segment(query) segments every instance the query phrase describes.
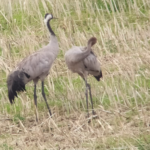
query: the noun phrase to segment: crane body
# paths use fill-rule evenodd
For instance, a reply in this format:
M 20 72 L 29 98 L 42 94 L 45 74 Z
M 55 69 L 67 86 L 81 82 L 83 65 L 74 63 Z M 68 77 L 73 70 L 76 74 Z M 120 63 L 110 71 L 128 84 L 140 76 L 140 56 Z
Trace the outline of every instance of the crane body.
M 58 54 L 59 50 L 59 48 L 57 38 L 55 35 L 55 34 L 51 28 L 50 24 L 50 20 L 54 18 L 52 14 L 47 13 L 46 15 L 45 13 L 45 17 L 44 21 L 46 24 L 51 36 L 50 42 L 45 46 L 27 57 L 22 60 L 17 66 L 13 72 L 11 72 L 7 79 L 8 95 L 10 103 L 13 104 L 14 102 L 15 97 L 17 97 L 17 92 L 24 91 L 25 91 L 25 86 L 28 82 L 33 81 L 34 83 L 34 103 L 36 107 L 36 119 L 38 122 L 37 109 L 37 102 L 36 89 L 36 85 L 39 80 L 42 82 L 42 94 L 47 106 L 50 115 L 52 115 L 51 111 L 47 102 L 47 101 L 44 90 L 44 80 L 47 76 L 49 73 L 50 69 Z
M 87 83 L 87 78 L 89 74 L 94 76 L 98 82 L 99 80 L 100 82 L 100 78 L 102 78 L 102 72 L 101 70 L 99 61 L 98 61 L 96 56 L 93 51 L 91 47 L 97 42 L 97 39 L 94 37 L 93 37 L 88 40 L 87 47 L 85 47 L 75 46 L 68 50 L 65 54 L 65 58 L 66 64 L 71 71 L 75 73 L 77 73 L 82 77 L 85 82 L 86 89 L 85 93 L 86 97 L 87 111 L 88 111 L 88 90 L 89 90 L 90 97 L 92 108 L 92 113 L 95 114 L 94 110 L 93 109 L 93 104 L 91 91 L 91 87 L 89 83 Z M 88 116 L 89 116 L 89 112 L 88 112 Z

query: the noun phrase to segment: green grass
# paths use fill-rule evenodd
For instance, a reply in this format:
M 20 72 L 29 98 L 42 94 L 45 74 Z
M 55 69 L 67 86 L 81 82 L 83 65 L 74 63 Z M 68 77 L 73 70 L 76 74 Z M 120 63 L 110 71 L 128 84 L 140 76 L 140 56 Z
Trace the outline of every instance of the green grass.
M 2 48 L 0 46 L 0 57 L 2 54 Z
M 0 145 L 0 148 L 3 150 L 13 150 L 13 148 L 6 143 L 2 143 L 4 144 Z
M 13 119 L 14 122 L 18 124 L 19 122 L 19 120 L 23 122 L 25 119 L 24 117 L 19 114 L 16 114 Z
M 97 139 L 97 144 L 95 145 L 95 149 L 99 150 L 97 149 L 106 150 L 104 149 L 115 150 L 119 149 L 122 150 L 130 150 L 131 148 L 131 144 L 134 143 L 134 146 L 132 146 L 133 149 L 133 147 L 138 149 L 139 150 L 148 150 L 150 145 L 149 144 L 150 136 L 148 135 L 142 134 L 135 138 L 129 138 L 126 136 L 124 136 L 120 138 L 115 137 L 111 137 L 107 138 L 106 142 L 105 144 L 101 144 L 102 142 L 100 138 L 99 141 Z
M 12 10 L 7 8 L 10 6 L 0 2 L 1 13 L 0 14 L 0 31 L 1 35 L 0 42 L 0 116 L 5 119 L 0 121 L 0 138 L 7 141 L 0 144 L 0 149 L 16 149 L 15 141 L 18 137 L 22 137 L 23 148 L 28 149 L 48 149 L 52 148 L 73 149 L 83 148 L 88 149 L 115 150 L 119 149 L 124 150 L 136 149 L 141 150 L 149 150 L 150 137 L 148 131 L 149 101 L 150 95 L 149 48 L 150 44 L 148 35 L 149 29 L 149 20 L 150 8 L 148 0 L 126 0 L 122 1 L 116 0 L 97 0 L 89 1 L 85 0 L 81 1 L 77 0 L 70 1 L 66 0 L 58 1 L 42 1 L 38 0 L 21 3 L 17 0 L 11 3 Z M 49 35 L 43 22 L 44 16 L 47 12 L 53 13 L 58 19 L 51 22 L 52 27 L 56 34 L 59 42 L 60 51 L 49 75 L 45 81 L 45 86 L 44 88 L 47 99 L 54 116 L 51 121 L 47 116 L 47 108 L 41 92 L 41 82 L 37 86 L 37 94 L 38 110 L 40 118 L 40 122 L 35 125 L 33 121 L 35 118 L 34 109 L 34 98 L 33 93 L 34 89 L 33 82 L 26 85 L 26 92 L 18 94 L 14 105 L 10 105 L 7 95 L 7 87 L 6 82 L 8 73 L 14 69 L 17 64 L 25 57 L 47 44 L 49 40 Z M 92 48 L 101 64 L 103 74 L 103 78 L 99 83 L 90 75 L 88 81 L 91 85 L 94 107 L 99 119 L 92 120 L 88 125 L 86 115 L 85 84 L 83 79 L 76 74 L 70 73 L 65 65 L 64 54 L 72 45 L 86 45 L 88 39 L 92 36 L 97 37 L 97 43 Z M 25 133 L 17 133 L 21 128 L 19 124 L 21 120 Z M 89 98 L 89 108 L 91 114 L 91 104 Z M 8 141 L 12 141 L 12 145 L 8 145 Z M 27 136 L 30 140 L 24 140 Z M 8 121 L 5 118 L 13 119 Z M 12 12 L 12 18 L 9 16 Z M 12 138 L 7 135 L 12 135 Z

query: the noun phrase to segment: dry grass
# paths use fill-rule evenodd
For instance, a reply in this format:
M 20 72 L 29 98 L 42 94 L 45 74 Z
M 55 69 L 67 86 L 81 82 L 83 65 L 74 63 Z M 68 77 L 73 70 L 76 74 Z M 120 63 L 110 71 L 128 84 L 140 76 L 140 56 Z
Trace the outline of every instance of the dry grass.
M 25 150 L 34 149 L 90 149 L 111 150 L 115 149 L 124 150 L 148 150 L 150 141 L 149 131 L 150 117 L 149 119 L 150 109 L 149 103 L 150 95 L 150 47 L 149 36 L 150 30 L 149 23 L 150 21 L 149 0 L 125 0 L 124 2 L 113 0 L 104 1 L 102 0 L 84 1 L 52 0 L 47 0 L 41 1 L 37 0 L 31 1 L 16 0 L 12 1 L 7 0 L 0 3 L 0 78 L 0 149 L 21 149 Z M 20 93 L 15 105 L 10 106 L 7 96 L 6 79 L 10 71 L 14 69 L 18 62 L 44 45 L 48 43 L 49 39 L 49 35 L 43 22 L 43 17 L 46 12 L 52 12 L 54 16 L 59 18 L 57 21 L 53 20 L 51 24 L 58 38 L 60 47 L 60 53 L 51 70 L 50 74 L 46 80 L 45 88 L 47 97 L 53 113 L 53 119 L 49 118 L 46 107 L 41 95 L 41 88 L 39 83 L 38 90 L 38 108 L 40 119 L 39 123 L 35 123 L 35 116 L 33 102 L 33 83 L 27 84 L 27 92 Z M 86 109 L 84 93 L 84 82 L 76 74 L 72 74 L 67 68 L 64 61 L 64 53 L 73 45 L 86 45 L 87 40 L 92 36 L 97 36 L 98 42 L 93 49 L 101 63 L 104 78 L 99 83 L 93 78 L 89 76 L 89 82 L 91 83 L 95 110 L 99 118 L 93 119 L 88 123 L 89 118 L 85 118 L 86 113 Z
M 85 114 L 77 112 L 70 115 L 69 117 L 65 116 L 54 116 L 54 120 L 45 117 L 41 117 L 40 123 L 36 124 L 32 117 L 27 117 L 25 123 L 19 120 L 18 124 L 13 123 L 7 120 L 1 122 L 1 133 L 2 133 L 1 137 L 3 137 L 0 143 L 5 143 L 11 146 L 15 149 L 110 149 L 118 147 L 126 149 L 137 149 L 138 145 L 134 147 L 134 143 L 136 143 L 137 137 L 142 136 L 146 139 L 149 132 L 149 115 L 145 109 L 147 108 L 145 107 L 139 110 L 138 114 L 134 115 L 131 120 L 129 120 L 123 116 L 127 114 L 127 109 L 122 110 L 120 114 L 114 110 L 110 111 L 106 111 L 101 106 L 101 110 L 97 109 L 97 113 L 99 117 L 98 119 L 94 120 L 89 124 L 87 119 L 85 119 Z M 145 143 L 150 144 L 146 140 Z

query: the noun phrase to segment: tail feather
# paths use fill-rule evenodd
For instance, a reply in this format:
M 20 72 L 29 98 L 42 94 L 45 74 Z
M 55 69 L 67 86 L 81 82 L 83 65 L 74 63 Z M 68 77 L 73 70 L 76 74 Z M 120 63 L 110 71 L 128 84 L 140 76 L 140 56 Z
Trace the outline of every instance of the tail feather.
M 95 77 L 97 81 L 100 81 L 100 78 L 104 77 L 102 75 L 102 71 L 101 72 L 100 70 L 99 75 L 93 77 Z
M 14 102 L 15 97 L 19 97 L 17 95 L 17 92 L 23 91 L 27 90 L 25 88 L 25 84 L 24 79 L 26 75 L 24 72 L 18 70 L 16 71 L 15 71 L 9 75 L 7 79 L 8 95 L 10 103 L 13 104 Z

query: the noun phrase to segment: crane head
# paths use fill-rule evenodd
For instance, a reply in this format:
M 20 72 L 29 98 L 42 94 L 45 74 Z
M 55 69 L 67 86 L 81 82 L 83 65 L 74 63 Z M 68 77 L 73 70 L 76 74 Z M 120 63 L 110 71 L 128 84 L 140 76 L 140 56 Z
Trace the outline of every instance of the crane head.
M 90 44 L 92 47 L 97 41 L 98 40 L 94 37 L 91 37 L 88 41 L 88 46 Z
M 46 23 L 50 20 L 53 19 L 58 19 L 55 17 L 53 17 L 53 15 L 49 13 L 46 13 L 44 19 L 45 24 Z

